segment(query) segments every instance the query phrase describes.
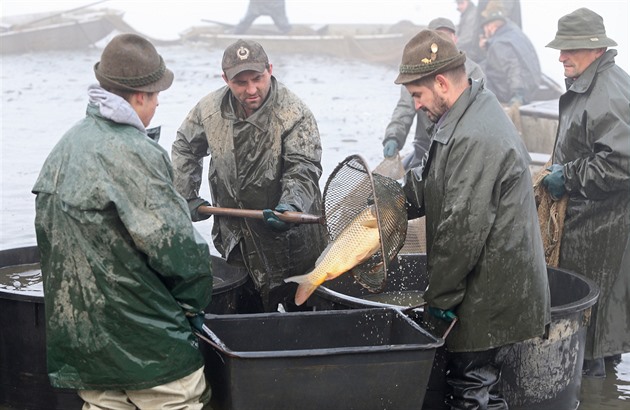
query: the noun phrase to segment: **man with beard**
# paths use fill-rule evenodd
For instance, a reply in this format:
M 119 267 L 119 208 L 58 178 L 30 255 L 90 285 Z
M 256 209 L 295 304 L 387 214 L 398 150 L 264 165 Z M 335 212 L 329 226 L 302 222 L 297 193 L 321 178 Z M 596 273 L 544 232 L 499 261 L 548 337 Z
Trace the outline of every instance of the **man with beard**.
M 546 267 L 531 178 L 528 166 L 530 158 L 518 133 L 494 95 L 485 89 L 483 83 L 467 79 L 464 64 L 466 57 L 451 40 L 433 30 L 424 30 L 410 40 L 405 47 L 396 83 L 404 84 L 414 99 L 417 109 L 423 110 L 435 125 L 430 147 L 422 165 L 407 172 L 404 187 L 409 203 L 409 218 L 426 215 L 428 289 L 423 297 L 428 304 L 424 321 L 440 335 L 453 319 L 460 319 L 446 339 L 447 401 L 452 408 L 479 408 L 508 409 L 498 389 L 501 367 L 499 349 L 517 342 L 543 335 L 550 320 L 550 299 Z
M 311 269 L 327 243 L 326 228 L 316 224 L 293 225 L 280 220 L 274 212 L 298 211 L 318 215 L 322 213 L 322 201 L 319 183 L 321 175 L 321 145 L 317 124 L 311 111 L 298 97 L 272 75 L 273 68 L 263 47 L 258 42 L 238 40 L 225 49 L 222 62 L 223 76 L 226 86 L 210 93 L 197 103 L 180 126 L 172 150 L 175 187 L 188 201 L 193 222 L 209 217 L 199 212 L 199 206 L 210 204 L 199 196 L 204 157 L 210 156 L 208 177 L 214 206 L 221 208 L 263 209 L 264 219 L 260 220 L 216 215 L 213 226 L 213 242 L 228 263 L 247 267 L 251 281 L 246 284 L 252 311 L 275 311 L 281 303 L 286 310 L 296 308 L 292 301 L 296 284 L 284 284 L 285 277 L 304 274 Z
M 630 269 L 627 261 L 630 255 L 630 78 L 615 62 L 616 50 L 606 50 L 611 46 L 617 46 L 616 42 L 607 37 L 602 17 L 587 8 L 581 8 L 559 19 L 556 38 L 546 46 L 560 51 L 559 61 L 563 64 L 567 90 L 559 99 L 559 122 L 551 172 L 543 181 L 552 197 L 559 198 L 565 194 L 569 196 L 561 242 L 559 266 L 583 275 L 596 282 L 600 290 L 599 302 L 594 306 L 587 334 L 584 368 L 584 376 L 605 377 L 605 358 L 619 360 L 620 354 L 630 351 L 630 308 L 628 302 L 630 291 Z

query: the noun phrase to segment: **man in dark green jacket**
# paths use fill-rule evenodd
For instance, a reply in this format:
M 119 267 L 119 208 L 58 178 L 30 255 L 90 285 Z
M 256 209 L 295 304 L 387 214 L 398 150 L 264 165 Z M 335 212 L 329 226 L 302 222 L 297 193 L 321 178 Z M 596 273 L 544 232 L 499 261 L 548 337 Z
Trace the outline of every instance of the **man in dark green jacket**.
M 263 209 L 265 220 L 220 216 L 213 220 L 213 242 L 228 263 L 246 265 L 251 280 L 245 287 L 253 289 L 248 298 L 253 302 L 252 311 L 277 311 L 279 303 L 288 309 L 294 309 L 295 284 L 284 284 L 284 278 L 308 273 L 327 244 L 327 231 L 320 225 L 292 225 L 278 219 L 272 211 L 297 211 L 318 215 L 322 214 L 322 200 L 319 183 L 322 171 L 320 135 L 314 116 L 305 103 L 272 75 L 273 68 L 263 47 L 258 42 L 238 40 L 225 49 L 222 64 L 225 86 L 206 95 L 191 110 L 179 128 L 172 152 L 176 189 L 187 201 L 194 221 L 209 217 L 198 212 L 199 205 L 210 204 L 199 197 L 203 168 L 203 157 L 210 156 L 208 177 L 214 206 L 228 208 Z
M 587 333 L 584 370 L 586 376 L 605 377 L 605 358 L 618 359 L 621 353 L 630 352 L 630 268 L 627 263 L 630 253 L 630 76 L 615 63 L 616 50 L 606 50 L 610 46 L 617 46 L 616 42 L 607 37 L 602 17 L 587 8 L 581 8 L 559 19 L 556 38 L 546 46 L 560 51 L 559 61 L 563 64 L 567 90 L 559 99 L 559 123 L 553 157 L 552 172 L 542 181 L 553 197 L 569 196 L 561 244 L 559 266 L 583 275 L 596 282 L 600 290 L 598 302 L 594 307 Z
M 179 408 L 200 409 L 209 398 L 203 371 L 203 361 L 193 327 L 200 328 L 201 312 L 209 304 L 212 292 L 212 275 L 208 245 L 192 226 L 186 202 L 174 189 L 171 164 L 167 152 L 147 136 L 147 129 L 158 104 L 158 94 L 172 85 L 173 75 L 151 43 L 137 35 L 123 34 L 112 38 L 94 69 L 99 85 L 90 86 L 87 115 L 66 133 L 48 156 L 33 189 L 36 195 L 36 236 L 41 255 L 47 326 L 47 361 L 50 380 L 54 387 L 76 389 L 90 408 L 156 409 L 176 402 Z
M 405 46 L 397 83 L 405 85 L 415 100 L 417 109 L 422 109 L 436 125 L 431 145 L 422 165 L 409 171 L 405 179 L 405 189 L 410 205 L 410 216 L 426 216 L 428 287 L 424 297 L 428 304 L 425 318 L 439 335 L 455 317 L 460 318 L 446 340 L 449 393 L 449 404 L 454 408 L 481 408 L 506 409 L 507 405 L 497 390 L 501 366 L 498 359 L 499 348 L 542 335 L 550 319 L 550 300 L 545 261 L 529 167 L 529 155 L 515 128 L 492 93 L 484 89 L 482 82 L 467 80 L 464 64 L 466 57 L 451 40 L 432 30 L 423 30 Z

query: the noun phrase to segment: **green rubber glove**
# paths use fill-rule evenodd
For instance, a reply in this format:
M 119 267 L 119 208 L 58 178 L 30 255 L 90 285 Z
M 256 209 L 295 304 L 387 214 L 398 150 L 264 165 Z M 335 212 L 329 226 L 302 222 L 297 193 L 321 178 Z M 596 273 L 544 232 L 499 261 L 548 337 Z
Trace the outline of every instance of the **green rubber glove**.
M 553 200 L 558 200 L 565 194 L 566 190 L 564 183 L 565 181 L 563 171 L 563 166 L 559 164 L 554 164 L 546 169 L 551 172 L 543 178 L 542 183 L 550 194 Z
M 203 205 L 204 206 L 210 206 L 210 203 L 202 198 L 195 198 L 188 201 L 188 205 L 192 221 L 195 222 L 205 220 L 207 219 L 212 215 L 208 214 L 198 213 L 198 207 Z
M 383 154 L 385 158 L 389 158 L 395 156 L 399 149 L 398 148 L 398 144 L 396 140 L 392 139 L 388 139 L 384 144 Z
M 198 332 L 203 334 L 204 333 L 203 328 L 205 316 L 205 314 L 203 311 L 198 313 L 187 312 L 185 313 L 188 320 L 192 328 Z
M 438 308 L 432 307 L 428 307 L 428 310 L 431 315 L 439 319 L 446 320 L 444 321 L 451 322 L 458 317 L 450 310 L 443 310 Z
M 263 209 L 263 219 L 266 225 L 273 230 L 277 232 L 285 232 L 291 228 L 292 224 L 283 221 L 278 218 L 271 209 Z M 293 212 L 298 211 L 292 205 L 280 203 L 276 206 L 275 211 L 282 213 L 289 211 Z

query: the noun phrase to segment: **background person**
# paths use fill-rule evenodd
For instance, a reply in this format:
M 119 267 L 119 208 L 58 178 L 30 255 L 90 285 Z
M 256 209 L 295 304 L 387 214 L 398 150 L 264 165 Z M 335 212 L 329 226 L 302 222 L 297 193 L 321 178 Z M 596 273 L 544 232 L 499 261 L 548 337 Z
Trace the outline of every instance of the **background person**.
M 236 25 L 233 31 L 234 34 L 241 34 L 246 33 L 256 19 L 262 16 L 270 16 L 279 31 L 286 34 L 291 31 L 292 27 L 287 17 L 284 0 L 250 0 L 246 13 L 242 20 Z
M 501 347 L 542 335 L 550 319 L 550 299 L 545 260 L 529 168 L 529 155 L 520 137 L 493 94 L 486 90 L 480 82 L 468 80 L 464 66 L 465 56 L 450 39 L 435 31 L 423 30 L 405 45 L 397 84 L 404 84 L 413 97 L 418 109 L 422 109 L 435 124 L 435 130 L 423 165 L 407 172 L 404 187 L 409 203 L 409 218 L 426 215 L 427 237 L 427 268 L 429 284 L 423 298 L 428 304 L 425 319 L 437 334 L 443 333 L 448 323 L 458 316 L 459 320 L 446 340 L 448 403 L 452 408 L 479 408 L 508 409 L 507 404 L 497 389 L 502 367 L 497 355 Z
M 429 129 L 433 124 L 428 118 L 424 111 L 416 109 L 414 101 L 411 95 L 407 90 L 405 86 L 401 86 L 401 95 L 393 112 L 391 120 L 386 129 L 385 133 L 383 154 L 385 158 L 395 157 L 404 145 L 415 118 L 416 122 L 416 129 L 413 144 L 414 149 L 412 154 L 406 157 L 403 162 L 406 170 L 419 165 L 430 144 Z M 440 17 L 429 22 L 428 28 L 443 33 L 456 44 L 458 40 L 455 25 L 451 20 Z M 474 80 L 481 80 L 485 78 L 481 67 L 472 60 L 467 58 L 465 62 L 466 74 Z
M 239 40 L 226 48 L 222 62 L 223 75 L 226 85 L 202 98 L 189 113 L 179 128 L 172 150 L 176 188 L 188 201 L 193 220 L 205 219 L 209 216 L 200 214 L 196 208 L 209 202 L 199 197 L 204 157 L 210 155 L 209 180 L 213 205 L 227 208 L 264 209 L 266 217 L 262 220 L 220 216 L 215 216 L 213 227 L 213 239 L 215 246 L 228 263 L 246 265 L 250 275 L 251 300 L 258 300 L 254 309 L 272 311 L 281 303 L 286 307 L 295 308 L 293 301 L 296 285 L 282 282 L 287 277 L 307 273 L 327 243 L 327 232 L 321 225 L 290 225 L 278 219 L 271 211 L 297 211 L 319 215 L 323 212 L 319 181 L 322 172 L 320 136 L 314 116 L 306 105 L 292 92 L 272 75 L 272 67 L 262 46 L 254 41 Z
M 149 409 L 164 408 L 168 405 L 198 410 L 210 399 L 203 372 L 203 360 L 190 324 L 200 327 L 200 312 L 211 302 L 212 278 L 208 245 L 193 228 L 185 201 L 175 190 L 172 180 L 172 170 L 167 152 L 147 136 L 147 128 L 158 106 L 158 94 L 172 85 L 173 75 L 151 43 L 135 34 L 123 34 L 112 38 L 93 70 L 100 86 L 90 86 L 87 115 L 66 133 L 48 156 L 33 189 L 37 196 L 35 225 L 44 285 L 48 375 L 54 387 L 76 389 L 85 403 L 84 408 Z
M 561 241 L 559 266 L 586 276 L 599 285 L 600 295 L 592 313 L 587 333 L 584 368 L 585 376 L 605 377 L 605 357 L 618 361 L 621 353 L 630 352 L 630 266 L 621 262 L 630 255 L 630 76 L 614 62 L 618 51 L 607 48 L 618 44 L 607 36 L 602 17 L 587 8 L 581 8 L 559 19 L 556 37 L 546 46 L 560 51 L 559 61 L 563 64 L 567 90 L 559 99 L 559 122 L 551 172 L 543 181 L 552 196 L 558 198 L 566 193 L 569 197 Z

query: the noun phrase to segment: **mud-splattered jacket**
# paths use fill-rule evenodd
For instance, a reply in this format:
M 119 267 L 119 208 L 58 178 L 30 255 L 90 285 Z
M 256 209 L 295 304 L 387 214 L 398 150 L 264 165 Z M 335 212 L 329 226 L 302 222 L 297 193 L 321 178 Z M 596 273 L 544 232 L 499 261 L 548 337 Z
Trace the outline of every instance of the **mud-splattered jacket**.
M 518 133 L 493 94 L 483 88 L 483 84 L 475 81 L 459 98 L 447 114 L 432 140 L 427 166 L 409 171 L 406 176 L 405 189 L 409 200 L 426 218 L 428 288 L 424 296 L 430 306 L 452 310 L 460 319 L 446 341 L 448 348 L 456 352 L 481 351 L 543 335 L 546 324 L 550 322 L 550 296 L 544 255 L 529 167 L 529 155 Z M 446 322 L 436 319 L 437 333 L 443 332 Z
M 186 376 L 203 365 L 196 338 L 180 304 L 188 305 L 190 311 L 199 311 L 209 304 L 212 292 L 212 276 L 208 245 L 192 226 L 186 201 L 175 191 L 172 181 L 172 170 L 167 152 L 145 134 L 145 129 L 103 118 L 98 106 L 89 103 L 86 117 L 69 130 L 54 148 L 45 162 L 33 190 L 36 195 L 36 234 L 41 257 L 46 315 L 47 359 L 49 377 L 53 386 L 78 389 L 142 389 L 166 383 Z
M 273 209 L 280 203 L 290 204 L 303 213 L 322 215 L 322 201 L 319 182 L 321 174 L 321 145 L 316 121 L 307 106 L 285 86 L 273 77 L 268 98 L 257 111 L 246 119 L 239 118 L 234 108 L 232 94 L 227 86 L 208 94 L 190 112 L 180 127 L 172 149 L 176 189 L 188 200 L 198 199 L 202 176 L 203 157 L 210 155 L 208 175 L 213 205 L 218 207 L 252 209 Z M 325 229 L 320 225 L 296 225 L 286 232 L 278 233 L 271 230 L 261 220 L 221 216 L 213 218 L 213 242 L 225 259 L 235 247 L 240 246 L 251 276 L 265 303 L 270 289 L 283 283 L 283 278 L 304 273 L 311 269 L 327 242 Z
M 559 123 L 553 163 L 564 164 L 565 186 L 569 196 L 562 239 L 559 266 L 585 276 L 595 281 L 600 289 L 600 296 L 593 312 L 592 322 L 587 331 L 586 358 L 599 358 L 630 351 L 630 122 L 630 76 L 614 62 L 617 50 L 609 50 L 594 62 L 575 81 L 567 80 L 567 92 L 561 96 L 559 104 Z

